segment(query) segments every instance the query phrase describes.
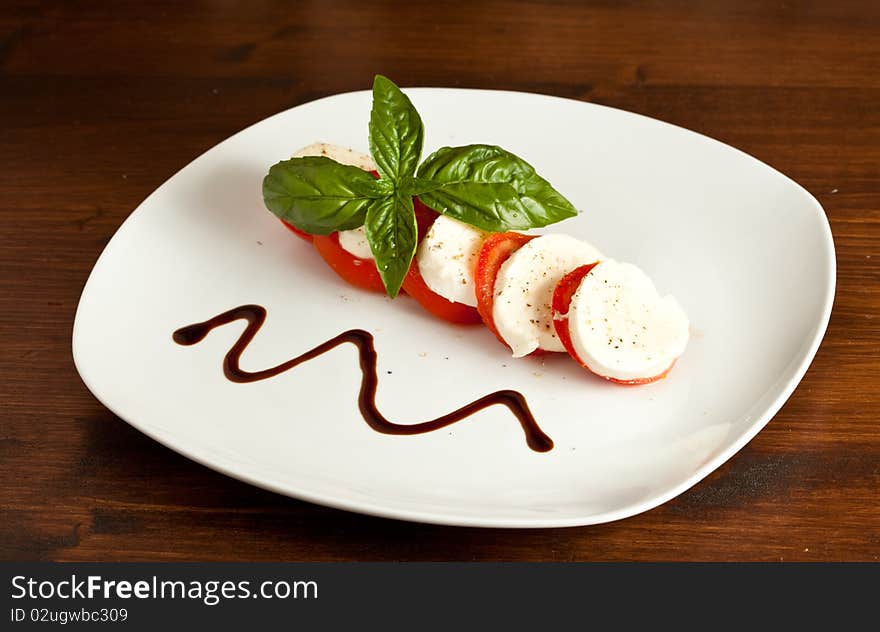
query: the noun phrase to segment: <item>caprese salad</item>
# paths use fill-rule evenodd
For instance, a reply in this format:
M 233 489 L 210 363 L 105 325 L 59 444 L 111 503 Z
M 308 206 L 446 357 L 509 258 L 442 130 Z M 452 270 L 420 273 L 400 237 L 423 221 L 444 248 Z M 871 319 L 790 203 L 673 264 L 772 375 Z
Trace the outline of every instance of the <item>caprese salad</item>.
M 483 324 L 519 358 L 534 353 L 565 352 L 592 372 L 611 381 L 624 384 L 645 384 L 664 377 L 687 346 L 689 325 L 687 316 L 672 296 L 660 296 L 651 280 L 637 266 L 608 259 L 591 244 L 564 234 L 533 235 L 512 231 L 492 233 L 440 214 L 414 199 L 419 236 L 416 254 L 402 284 L 403 291 L 440 319 L 459 324 Z M 343 280 L 359 288 L 383 293 L 384 289 L 363 226 L 326 235 L 312 235 L 284 221 L 289 230 L 312 242 L 318 253 Z M 296 152 L 293 157 L 320 156 L 376 174 L 371 156 L 337 145 L 317 142 Z
M 418 166 L 424 128 L 410 100 L 389 80 L 378 75 L 374 84 L 370 131 L 371 156 L 344 147 L 323 143 L 309 145 L 271 168 L 262 185 L 266 205 L 293 232 L 312 243 L 316 251 L 342 279 L 359 288 L 396 295 L 400 290 L 415 299 L 432 315 L 455 324 L 484 324 L 516 357 L 563 351 L 592 373 L 619 384 L 645 384 L 665 377 L 688 343 L 690 322 L 673 296 L 661 296 L 648 276 L 636 266 L 607 258 L 591 244 L 564 234 L 528 234 L 527 229 L 545 226 L 577 214 L 573 206 L 523 160 L 496 146 L 482 145 L 440 149 Z

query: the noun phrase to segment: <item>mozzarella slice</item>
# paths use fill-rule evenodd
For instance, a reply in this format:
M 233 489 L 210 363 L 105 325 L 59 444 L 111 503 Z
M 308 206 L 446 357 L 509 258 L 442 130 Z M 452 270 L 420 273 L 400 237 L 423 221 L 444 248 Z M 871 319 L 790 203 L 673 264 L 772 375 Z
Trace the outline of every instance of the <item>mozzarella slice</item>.
M 356 257 L 363 259 L 374 259 L 366 237 L 364 225 L 351 230 L 339 231 L 338 233 L 339 243 L 341 247 Z
M 522 357 L 538 349 L 550 351 L 564 351 L 564 347 L 558 339 L 552 319 L 551 303 L 554 289 L 561 277 L 577 267 L 603 259 L 602 255 L 590 244 L 566 235 L 548 234 L 533 239 L 514 252 L 502 265 L 496 278 L 493 314 L 494 323 L 499 333 L 511 348 L 514 357 Z
M 663 374 L 684 351 L 689 338 L 689 321 L 684 311 L 672 296 L 660 296 L 650 278 L 635 265 L 608 260 L 598 264 L 584 277 L 572 298 L 568 314 L 568 325 L 573 347 L 582 362 L 592 371 L 602 376 L 624 381 L 653 378 Z
M 318 142 L 307 146 L 294 153 L 292 157 L 326 156 L 342 164 L 358 167 L 366 171 L 375 171 L 375 164 L 370 156 L 343 146 Z M 363 226 L 352 230 L 338 232 L 340 246 L 351 254 L 362 259 L 373 259 L 372 253 L 366 238 L 365 230 Z
M 477 303 L 474 286 L 474 271 L 479 250 L 488 233 L 450 217 L 440 215 L 435 220 L 422 241 L 416 255 L 420 273 L 427 286 L 436 293 L 450 301 L 476 307 Z
M 318 142 L 306 146 L 294 153 L 292 157 L 325 156 L 330 158 L 342 164 L 358 167 L 366 171 L 372 171 L 376 168 L 372 158 L 368 155 L 343 146 L 326 143 Z

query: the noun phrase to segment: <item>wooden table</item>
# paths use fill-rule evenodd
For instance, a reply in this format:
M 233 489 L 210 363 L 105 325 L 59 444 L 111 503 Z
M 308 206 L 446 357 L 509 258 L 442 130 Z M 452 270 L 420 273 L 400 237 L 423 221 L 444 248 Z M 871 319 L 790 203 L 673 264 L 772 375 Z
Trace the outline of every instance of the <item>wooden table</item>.
M 880 330 L 880 4 L 873 2 L 699 2 L 601 3 L 589 9 L 576 2 L 419 2 L 183 3 L 141 0 L 132 3 L 4 2 L 0 14 L 0 209 L 2 215 L 0 325 L 0 559 L 108 560 L 877 560 L 880 553 Z M 743 149 L 799 181 L 821 201 L 830 218 L 838 253 L 838 287 L 835 307 L 825 341 L 803 382 L 776 418 L 738 455 L 690 491 L 652 511 L 620 522 L 585 528 L 507 531 L 427 526 L 353 515 L 264 492 L 201 467 L 144 437 L 101 406 L 83 386 L 71 362 L 70 339 L 74 310 L 91 266 L 122 221 L 151 191 L 190 160 L 237 130 L 276 112 L 328 94 L 367 88 L 377 71 L 404 85 L 455 86 L 537 91 L 626 109 L 688 127 Z

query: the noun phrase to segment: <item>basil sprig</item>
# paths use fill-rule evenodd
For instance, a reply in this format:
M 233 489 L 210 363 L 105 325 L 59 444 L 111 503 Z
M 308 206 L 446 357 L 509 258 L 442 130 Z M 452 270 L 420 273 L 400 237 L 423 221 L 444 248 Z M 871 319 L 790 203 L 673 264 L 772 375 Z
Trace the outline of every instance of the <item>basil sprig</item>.
M 417 227 L 411 193 L 407 184 L 412 181 L 421 156 L 424 133 L 424 126 L 418 113 L 408 97 L 391 81 L 384 76 L 376 75 L 373 86 L 373 99 L 369 128 L 369 143 L 371 153 L 381 179 L 391 183 L 393 189 L 385 198 L 373 204 L 366 214 L 365 231 L 379 273 L 389 296 L 396 297 L 416 251 L 417 239 Z
M 388 295 L 393 298 L 397 295 L 414 256 L 418 237 L 412 197 L 417 195 L 423 203 L 437 211 L 484 230 L 496 232 L 545 226 L 576 215 L 576 209 L 525 161 L 500 147 L 489 145 L 444 147 L 434 152 L 419 166 L 424 136 L 424 126 L 418 113 L 407 96 L 389 79 L 377 74 L 373 86 L 373 101 L 369 127 L 369 146 L 381 179 L 355 167 L 342 165 L 326 157 L 293 158 L 273 165 L 263 182 L 264 201 L 268 209 L 282 219 L 311 234 L 323 234 L 365 226 L 366 236 Z

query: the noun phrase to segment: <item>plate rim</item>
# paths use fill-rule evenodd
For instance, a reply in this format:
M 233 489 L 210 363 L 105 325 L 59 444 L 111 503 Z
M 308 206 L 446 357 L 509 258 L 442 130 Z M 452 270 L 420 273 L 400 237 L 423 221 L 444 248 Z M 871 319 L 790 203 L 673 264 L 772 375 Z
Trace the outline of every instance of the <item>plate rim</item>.
M 428 87 L 403 87 L 404 92 L 460 92 L 522 95 L 611 110 L 616 113 L 675 128 L 731 150 L 783 178 L 803 194 L 819 218 L 827 257 L 825 264 L 827 279 L 824 289 L 822 311 L 809 345 L 791 376 L 762 414 L 756 417 L 745 431 L 725 449 L 699 467 L 683 481 L 664 492 L 615 510 L 578 517 L 486 517 L 464 516 L 447 511 L 409 509 L 350 499 L 337 495 L 311 492 L 287 483 L 257 477 L 230 465 L 210 460 L 191 447 L 175 444 L 173 438 L 139 421 L 127 418 L 106 402 L 83 366 L 78 344 L 81 308 L 95 273 L 106 260 L 116 239 L 136 215 L 170 182 L 207 154 L 255 127 L 304 106 L 342 97 L 369 94 L 369 90 L 342 92 L 303 102 L 263 118 L 226 137 L 199 154 L 166 179 L 139 203 L 117 228 L 93 264 L 78 300 L 71 335 L 71 344 L 74 366 L 85 386 L 102 405 L 124 422 L 172 451 L 214 471 L 259 488 L 292 498 L 331 508 L 377 517 L 448 526 L 518 529 L 529 528 L 559 528 L 596 525 L 620 520 L 649 511 L 684 493 L 732 458 L 768 424 L 792 395 L 812 363 L 825 336 L 834 304 L 837 276 L 836 251 L 829 219 L 823 206 L 805 187 L 767 163 L 731 145 L 696 131 L 646 115 L 592 102 L 534 92 L 472 88 Z

